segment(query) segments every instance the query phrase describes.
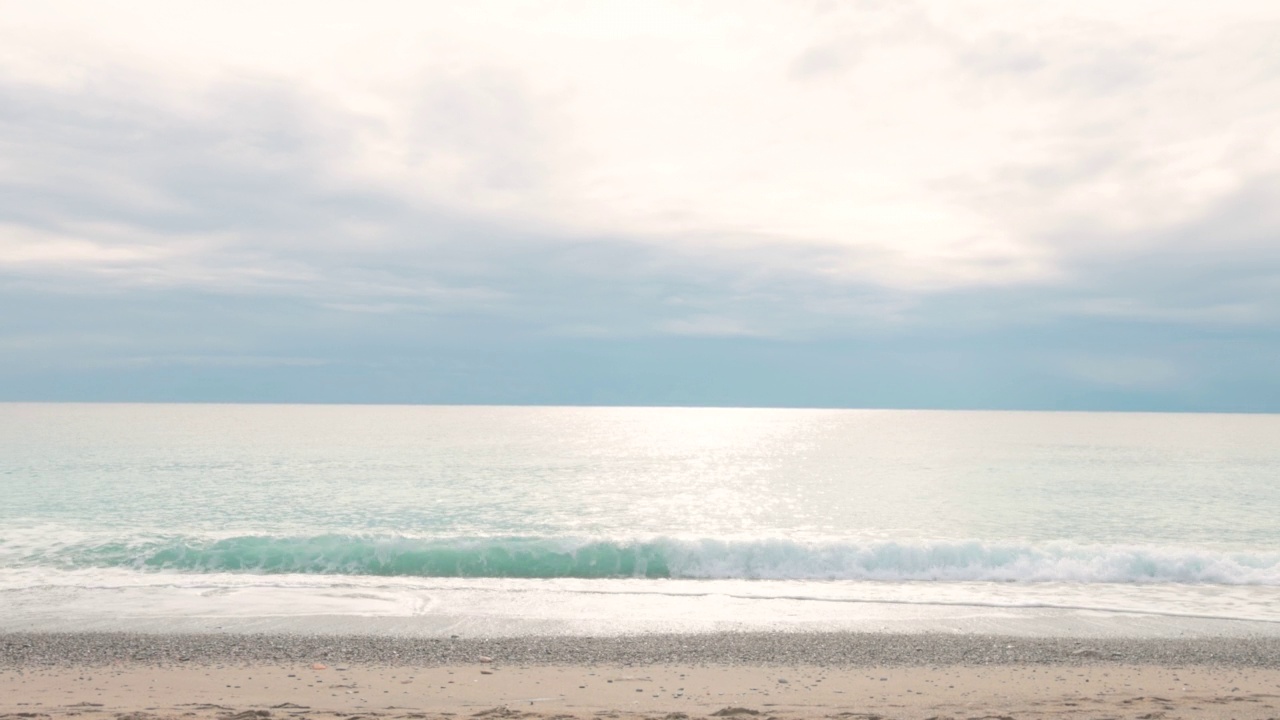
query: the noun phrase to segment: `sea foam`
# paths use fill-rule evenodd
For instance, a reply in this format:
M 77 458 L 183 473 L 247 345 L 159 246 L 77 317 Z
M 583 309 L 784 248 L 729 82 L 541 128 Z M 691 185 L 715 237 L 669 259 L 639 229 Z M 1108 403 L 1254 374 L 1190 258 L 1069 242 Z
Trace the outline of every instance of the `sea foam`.
M 1239 552 L 1159 546 L 1060 543 L 1031 544 L 949 540 L 804 542 L 782 539 L 745 540 L 652 538 L 619 540 L 615 539 L 507 537 L 435 538 L 399 536 L 329 534 L 308 536 L 247 535 L 223 538 L 188 536 L 79 539 L 75 542 L 8 559 L 13 566 L 39 565 L 65 568 L 111 567 L 155 571 L 427 577 L 522 578 L 619 578 L 1047 582 L 1211 584 L 1280 586 L 1280 552 Z

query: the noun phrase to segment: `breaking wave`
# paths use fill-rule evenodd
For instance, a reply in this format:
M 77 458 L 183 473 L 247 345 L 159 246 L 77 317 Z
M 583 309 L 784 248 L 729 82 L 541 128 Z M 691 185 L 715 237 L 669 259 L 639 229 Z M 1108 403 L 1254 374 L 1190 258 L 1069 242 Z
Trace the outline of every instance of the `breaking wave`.
M 178 536 L 74 543 L 27 554 L 16 563 L 66 568 L 119 567 L 158 571 L 434 577 L 765 579 L 823 580 L 1076 582 L 1091 583 L 1202 583 L 1244 585 L 1280 585 L 1280 552 L 1232 552 L 1152 546 L 1123 546 L 1052 543 L 1041 545 L 968 541 L 898 541 L 809 543 L 785 540 L 748 541 L 655 539 L 622 541 L 572 538 L 438 538 L 331 534 L 311 536 L 244 536 L 221 538 Z

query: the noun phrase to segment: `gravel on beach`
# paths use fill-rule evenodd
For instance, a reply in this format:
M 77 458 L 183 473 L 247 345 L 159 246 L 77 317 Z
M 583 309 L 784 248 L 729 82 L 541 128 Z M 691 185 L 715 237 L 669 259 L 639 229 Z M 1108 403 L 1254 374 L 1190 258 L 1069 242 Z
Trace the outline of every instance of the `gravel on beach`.
M 485 657 L 506 665 L 695 665 L 860 667 L 865 666 L 1048 665 L 1092 665 L 1103 663 L 1134 665 L 1280 668 L 1280 637 L 1120 638 L 1034 638 L 985 635 L 840 633 L 773 633 L 764 632 L 590 637 L 532 636 L 506 638 L 444 638 L 279 634 L 0 633 L 0 669 L 125 664 L 241 664 L 310 662 L 388 666 L 447 666 L 473 664 Z

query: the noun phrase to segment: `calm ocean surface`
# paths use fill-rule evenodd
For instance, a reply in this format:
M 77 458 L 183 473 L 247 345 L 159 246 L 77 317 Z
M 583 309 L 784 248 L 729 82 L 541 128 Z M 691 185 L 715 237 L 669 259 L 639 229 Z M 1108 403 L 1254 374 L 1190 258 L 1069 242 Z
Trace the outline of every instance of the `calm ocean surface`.
M 0 404 L 0 630 L 297 631 L 488 635 L 780 629 L 1110 634 L 1280 633 L 1280 415 L 1242 415 L 621 408 Z

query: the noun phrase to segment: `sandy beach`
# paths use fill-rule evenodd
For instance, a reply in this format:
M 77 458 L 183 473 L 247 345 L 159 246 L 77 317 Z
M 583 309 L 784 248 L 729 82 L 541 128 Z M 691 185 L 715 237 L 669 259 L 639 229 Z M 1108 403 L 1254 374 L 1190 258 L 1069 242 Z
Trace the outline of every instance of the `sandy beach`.
M 556 638 L 404 640 L 360 637 L 93 635 L 0 635 L 0 718 L 78 718 L 82 720 L 160 718 L 255 718 L 594 717 L 689 717 L 1000 718 L 1043 717 L 1280 719 L 1280 645 L 1274 638 L 1074 641 L 978 636 L 777 635 L 761 633 L 750 635 L 668 636 L 621 638 Z

